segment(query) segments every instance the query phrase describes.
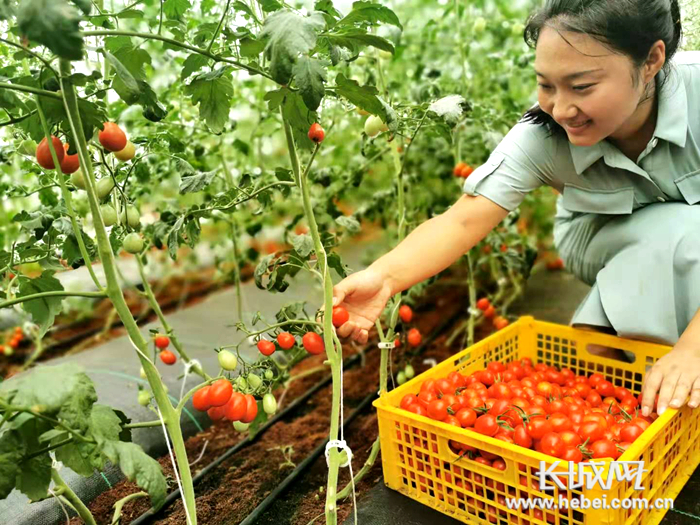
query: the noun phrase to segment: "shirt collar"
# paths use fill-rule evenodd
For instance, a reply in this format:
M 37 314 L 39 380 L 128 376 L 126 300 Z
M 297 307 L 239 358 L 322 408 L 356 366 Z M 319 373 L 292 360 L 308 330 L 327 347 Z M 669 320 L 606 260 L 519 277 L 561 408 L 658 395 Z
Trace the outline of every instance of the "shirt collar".
M 682 77 L 672 63 L 668 79 L 659 91 L 657 121 L 654 133 L 655 137 L 674 143 L 680 147 L 684 147 L 686 143 L 688 124 L 687 94 Z M 601 143 L 590 146 L 579 146 L 569 143 L 572 158 L 577 174 L 581 174 L 598 160 L 604 156 L 605 151 Z M 657 86 L 667 75 L 662 69 L 657 76 Z

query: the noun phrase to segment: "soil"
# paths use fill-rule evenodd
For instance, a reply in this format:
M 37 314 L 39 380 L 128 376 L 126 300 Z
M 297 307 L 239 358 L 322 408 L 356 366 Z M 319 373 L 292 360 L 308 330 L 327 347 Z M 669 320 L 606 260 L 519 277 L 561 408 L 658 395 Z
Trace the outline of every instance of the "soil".
M 239 524 L 294 468 L 285 461 L 282 448 L 290 446 L 289 460 L 298 466 L 328 435 L 331 400 L 330 383 L 285 420 L 280 421 L 271 427 L 255 442 L 221 463 L 196 485 L 198 524 Z M 327 470 L 325 458 L 322 454 L 267 510 L 255 523 L 265 525 L 306 525 L 316 518 L 316 523 L 323 523 Z M 419 329 L 424 337 L 449 318 L 466 309 L 467 288 L 434 286 L 429 289 L 424 301 L 414 308 L 415 316 L 411 326 Z M 364 365 L 344 370 L 345 418 L 371 392 L 379 390 L 379 353 L 374 336 L 367 348 Z M 232 430 L 230 423 L 219 422 L 189 439 L 186 444 L 189 458 L 198 458 L 206 443 L 205 453 L 193 468 L 193 475 L 220 456 L 246 436 Z M 370 406 L 345 429 L 345 438 L 353 452 L 353 472 L 357 473 L 362 467 L 378 434 L 376 411 Z M 459 351 L 461 336 L 451 348 L 444 344 L 449 334 L 445 331 L 434 339 L 419 356 L 410 356 L 404 347 L 393 351 L 393 367 L 395 372 L 410 361 L 418 374 L 429 368 L 422 360 L 430 357 L 440 362 Z M 89 506 L 98 524 L 111 523 L 114 502 L 140 489 L 135 484 L 124 481 L 97 497 Z M 295 399 L 329 373 L 326 369 L 292 382 L 285 396 L 286 401 Z M 150 521 L 159 524 L 179 525 L 186 523 L 181 498 Z M 122 523 L 129 523 L 148 510 L 151 504 L 146 497 L 127 503 L 122 510 Z M 357 499 L 381 478 L 381 452 L 369 472 L 356 487 Z M 324 355 L 308 357 L 294 368 L 292 375 L 322 365 Z M 339 503 L 338 523 L 342 523 L 352 512 L 352 497 Z M 172 480 L 172 466 L 169 456 L 158 459 L 167 477 Z M 342 490 L 350 479 L 349 470 L 343 467 L 340 471 L 338 490 Z M 475 340 L 479 340 L 493 332 L 490 324 L 476 328 Z M 346 358 L 360 350 L 352 344 L 346 344 L 343 351 Z M 70 524 L 77 524 L 81 521 L 74 517 Z

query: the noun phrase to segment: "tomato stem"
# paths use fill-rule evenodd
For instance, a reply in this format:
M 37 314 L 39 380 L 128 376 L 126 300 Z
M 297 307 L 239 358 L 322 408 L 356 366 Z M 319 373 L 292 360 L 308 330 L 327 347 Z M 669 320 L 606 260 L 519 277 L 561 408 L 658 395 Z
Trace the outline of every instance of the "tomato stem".
M 70 488 L 61 477 L 58 471 L 52 468 L 51 471 L 51 478 L 54 482 L 56 487 L 62 490 L 63 495 L 70 503 L 76 511 L 81 519 L 88 525 L 96 525 L 96 521 L 88 508 Z

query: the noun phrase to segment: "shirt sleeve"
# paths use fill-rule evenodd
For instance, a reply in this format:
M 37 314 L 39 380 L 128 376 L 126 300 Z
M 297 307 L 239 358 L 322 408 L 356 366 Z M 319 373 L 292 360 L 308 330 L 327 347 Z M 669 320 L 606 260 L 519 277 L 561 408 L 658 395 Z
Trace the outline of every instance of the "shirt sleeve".
M 555 145 L 556 137 L 548 137 L 546 128 L 540 125 L 520 122 L 513 127 L 494 150 L 487 161 L 471 173 L 464 183 L 463 192 L 473 196 L 482 195 L 508 211 L 512 211 L 520 205 L 528 193 L 543 185 L 549 185 L 552 179 Z

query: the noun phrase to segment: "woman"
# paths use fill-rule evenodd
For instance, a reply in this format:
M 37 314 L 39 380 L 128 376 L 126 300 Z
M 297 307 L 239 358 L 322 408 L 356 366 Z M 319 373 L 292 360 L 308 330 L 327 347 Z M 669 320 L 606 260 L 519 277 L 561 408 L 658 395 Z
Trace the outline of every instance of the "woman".
M 464 184 L 464 194 L 447 212 L 420 225 L 402 243 L 361 272 L 350 275 L 334 288 L 334 304 L 342 304 L 350 313 L 350 320 L 338 330 L 338 335 L 366 343 L 369 331 L 390 297 L 445 269 L 481 240 L 521 203 L 527 193 L 545 184 L 559 190 L 554 240 L 569 269 L 593 288 L 572 319 L 573 326 L 674 345 L 673 350 L 657 362 L 647 374 L 643 388 L 642 413 L 650 414 L 658 391 L 658 413 L 687 404 L 695 409 L 700 403 L 700 293 L 700 205 L 700 163 L 700 53 L 682 53 L 671 63 L 681 38 L 680 12 L 677 0 L 548 0 L 544 8 L 529 18 L 524 38 L 536 50 L 535 71 L 538 81 L 538 103 L 515 125 L 485 163 L 472 173 Z M 422 253 L 432 253 L 432 258 L 415 257 Z

